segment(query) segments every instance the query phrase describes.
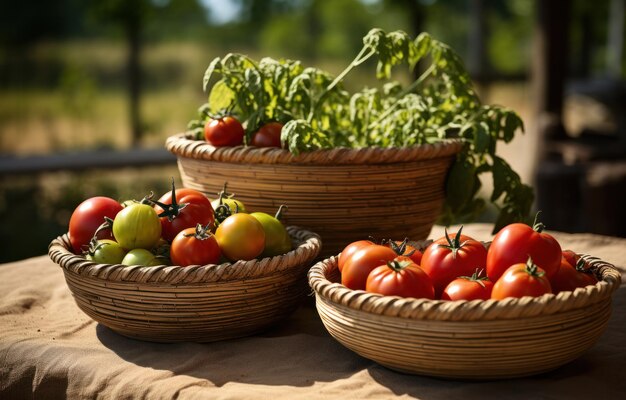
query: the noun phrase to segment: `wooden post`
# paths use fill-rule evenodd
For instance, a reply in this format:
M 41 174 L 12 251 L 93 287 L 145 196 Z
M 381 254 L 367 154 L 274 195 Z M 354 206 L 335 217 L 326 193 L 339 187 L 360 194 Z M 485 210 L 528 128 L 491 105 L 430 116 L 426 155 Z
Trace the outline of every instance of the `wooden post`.
M 564 94 L 565 80 L 568 70 L 568 33 L 571 10 L 570 0 L 553 0 L 547 1 L 535 0 L 536 11 L 534 41 L 534 52 L 532 68 L 532 84 L 535 97 L 538 135 L 540 143 L 539 148 L 545 148 L 546 141 L 566 139 L 567 137 L 562 121 L 562 111 Z

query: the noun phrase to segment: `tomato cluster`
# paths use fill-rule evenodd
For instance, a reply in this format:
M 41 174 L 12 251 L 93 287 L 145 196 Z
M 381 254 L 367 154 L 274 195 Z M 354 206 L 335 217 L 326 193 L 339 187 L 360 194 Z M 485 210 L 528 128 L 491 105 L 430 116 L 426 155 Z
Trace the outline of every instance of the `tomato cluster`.
M 238 146 L 244 144 L 245 134 L 245 129 L 239 120 L 235 116 L 229 115 L 224 116 L 214 116 L 209 118 L 204 125 L 204 138 L 207 142 L 216 147 L 229 146 Z M 262 124 L 251 134 L 248 145 L 259 147 L 271 147 L 282 148 L 281 135 L 283 124 L 275 121 L 271 121 Z
M 251 260 L 260 257 L 272 257 L 289 252 L 292 248 L 291 239 L 280 219 L 284 206 L 280 207 L 275 217 L 262 212 L 247 213 L 245 205 L 226 193 L 226 184 L 218 199 L 212 202 L 201 192 L 187 188 L 176 189 L 172 181 L 172 189 L 156 200 L 149 196 L 140 201 L 129 200 L 121 203 L 106 197 L 94 197 L 86 200 L 75 209 L 70 219 L 69 236 L 75 254 L 83 254 L 89 259 L 99 263 L 133 265 L 176 265 L 181 266 L 215 264 L 226 261 Z
M 502 299 L 510 297 L 539 296 L 548 293 L 557 293 L 595 284 L 597 279 L 587 263 L 571 250 L 562 251 L 560 244 L 550 235 L 544 232 L 542 224 L 527 225 L 516 223 L 507 226 L 497 233 L 488 248 L 482 243 L 462 233 L 462 228 L 451 238 L 446 229 L 445 236 L 436 240 L 421 251 L 407 245 L 407 241 L 401 242 L 388 241 L 381 245 L 368 240 L 354 242 L 345 247 L 338 258 L 338 267 L 341 274 L 341 283 L 351 289 L 395 296 L 447 300 L 473 300 Z

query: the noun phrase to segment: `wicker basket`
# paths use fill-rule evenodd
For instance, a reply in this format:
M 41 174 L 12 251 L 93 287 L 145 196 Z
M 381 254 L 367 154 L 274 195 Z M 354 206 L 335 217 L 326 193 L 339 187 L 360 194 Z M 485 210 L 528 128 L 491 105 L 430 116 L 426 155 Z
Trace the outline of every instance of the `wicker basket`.
M 290 226 L 288 230 L 296 248 L 287 254 L 261 260 L 241 261 L 231 264 L 179 267 L 175 266 L 159 266 L 155 267 L 97 264 L 75 255 L 69 250 L 71 246 L 67 234 L 56 239 L 49 245 L 49 257 L 62 267 L 66 281 L 79 307 L 89 316 L 98 322 L 125 336 L 145 340 L 160 342 L 192 341 L 197 342 L 207 342 L 246 336 L 263 330 L 291 313 L 307 294 L 306 272 L 322 247 L 318 234 Z
M 305 227 L 319 234 L 324 242 L 323 258 L 338 253 L 346 243 L 372 235 L 380 239 L 406 235 L 417 240 L 426 238 L 441 210 L 443 200 L 446 174 L 455 156 L 463 147 L 459 140 L 450 140 L 438 144 L 401 148 L 376 148 L 319 150 L 294 156 L 289 151 L 275 148 L 235 147 L 216 148 L 203 141 L 192 140 L 189 135 L 181 134 L 167 138 L 166 148 L 177 156 L 183 185 L 203 192 L 213 198 L 226 182 L 233 193 L 251 209 L 272 213 L 283 203 L 290 207 L 285 215 L 286 223 Z
M 592 265 L 601 281 L 595 285 L 553 295 L 500 300 L 446 301 L 404 298 L 374 294 L 359 290 L 351 290 L 338 283 L 337 257 L 332 257 L 314 265 L 309 272 L 309 283 L 316 295 L 316 306 L 322 321 L 332 336 L 345 346 L 359 354 L 391 369 L 407 373 L 450 378 L 473 379 L 498 379 L 525 376 L 551 370 L 577 358 L 594 344 L 605 329 L 611 312 L 611 294 L 620 286 L 620 274 L 613 266 L 592 257 L 584 256 Z

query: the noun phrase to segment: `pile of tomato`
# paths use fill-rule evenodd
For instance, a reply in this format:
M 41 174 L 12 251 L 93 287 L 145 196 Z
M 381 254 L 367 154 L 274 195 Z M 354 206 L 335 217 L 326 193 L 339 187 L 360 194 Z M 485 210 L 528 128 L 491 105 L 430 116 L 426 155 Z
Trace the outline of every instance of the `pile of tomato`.
M 205 140 L 210 144 L 216 147 L 229 146 L 238 146 L 244 144 L 245 132 L 243 126 L 236 117 L 229 115 L 224 116 L 215 116 L 211 118 L 205 123 L 203 132 Z M 275 121 L 271 121 L 260 126 L 251 136 L 249 145 L 259 147 L 274 147 L 281 148 L 281 134 L 283 125 Z
M 188 188 L 176 189 L 172 181 L 172 189 L 154 201 L 151 194 L 140 201 L 130 200 L 121 203 L 111 198 L 99 196 L 87 199 L 74 210 L 69 223 L 69 238 L 74 252 L 98 263 L 153 266 L 158 265 L 176 265 L 181 266 L 214 264 L 274 256 L 287 253 L 292 249 L 291 239 L 280 219 L 284 206 L 280 207 L 275 216 L 260 212 L 248 213 L 244 204 L 226 193 L 226 185 L 217 199 L 212 201 L 199 191 Z
M 549 293 L 557 293 L 595 284 L 597 279 L 587 263 L 571 250 L 563 250 L 556 239 L 543 231 L 544 225 L 537 222 L 530 226 L 519 222 L 507 226 L 497 233 L 488 248 L 481 242 L 462 233 L 462 226 L 453 238 L 446 230 L 445 236 L 436 240 L 421 251 L 403 242 L 384 241 L 380 245 L 368 239 L 354 242 L 345 247 L 338 259 L 338 267 L 341 274 L 341 283 L 351 289 L 404 297 L 450 300 L 502 299 L 510 297 L 539 296 Z

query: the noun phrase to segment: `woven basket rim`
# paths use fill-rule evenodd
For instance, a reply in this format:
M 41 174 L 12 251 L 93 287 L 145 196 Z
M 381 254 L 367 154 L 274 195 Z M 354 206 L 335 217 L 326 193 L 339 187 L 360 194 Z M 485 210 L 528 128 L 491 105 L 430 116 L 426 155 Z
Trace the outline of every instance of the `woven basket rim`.
M 580 255 L 585 259 L 602 279 L 596 284 L 570 291 L 562 292 L 556 295 L 548 294 L 538 297 L 508 298 L 501 300 L 464 300 L 452 301 L 406 298 L 369 293 L 362 290 L 351 290 L 340 284 L 332 282 L 326 277 L 337 268 L 338 257 L 334 256 L 321 261 L 312 266 L 308 274 L 309 284 L 316 295 L 338 307 L 345 307 L 368 314 L 413 320 L 456 321 L 473 321 L 523 318 L 554 314 L 584 307 L 605 300 L 621 285 L 621 274 L 613 265 L 589 255 Z
M 194 140 L 190 132 L 183 132 L 171 136 L 166 139 L 165 148 L 177 156 L 201 160 L 242 163 L 283 164 L 306 164 L 329 165 L 364 164 L 389 164 L 403 162 L 411 162 L 429 159 L 453 156 L 462 150 L 464 143 L 463 139 L 442 139 L 439 143 L 417 145 L 408 147 L 390 147 L 386 148 L 376 147 L 353 148 L 341 147 L 313 151 L 294 155 L 286 149 L 272 148 L 260 148 L 252 146 L 215 147 L 202 140 Z
M 74 254 L 71 250 L 71 245 L 67 233 L 52 240 L 48 248 L 48 254 L 52 261 L 58 264 L 65 272 L 69 271 L 82 277 L 117 283 L 159 284 L 174 285 L 198 284 L 235 281 L 249 279 L 257 279 L 288 271 L 313 261 L 321 249 L 321 239 L 316 233 L 294 226 L 287 226 L 287 231 L 297 244 L 295 248 L 286 254 L 247 261 L 242 260 L 232 263 L 186 266 L 188 267 L 160 265 L 162 266 L 129 266 L 118 264 L 102 264 L 87 260 L 83 257 Z

